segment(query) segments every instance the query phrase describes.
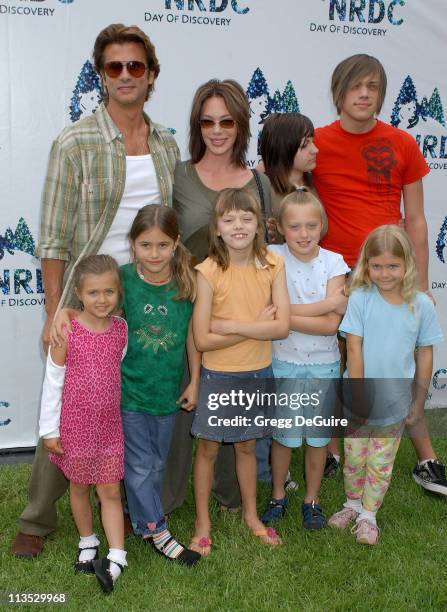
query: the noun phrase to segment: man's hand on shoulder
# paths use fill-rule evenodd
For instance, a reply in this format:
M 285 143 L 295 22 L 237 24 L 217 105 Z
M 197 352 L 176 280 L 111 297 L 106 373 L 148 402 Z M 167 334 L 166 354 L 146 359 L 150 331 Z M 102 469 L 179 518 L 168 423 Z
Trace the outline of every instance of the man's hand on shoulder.
M 43 329 L 41 338 L 43 350 L 47 355 L 48 351 L 50 342 L 50 331 L 52 327 L 54 319 L 54 314 L 52 315 L 47 314 L 47 317 Z

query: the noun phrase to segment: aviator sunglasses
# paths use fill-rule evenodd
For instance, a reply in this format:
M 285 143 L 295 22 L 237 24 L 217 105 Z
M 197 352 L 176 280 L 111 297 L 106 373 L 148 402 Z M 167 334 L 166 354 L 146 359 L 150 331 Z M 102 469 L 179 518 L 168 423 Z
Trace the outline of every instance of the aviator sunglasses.
M 231 118 L 223 119 L 215 122 L 211 119 L 200 119 L 199 123 L 201 128 L 205 130 L 208 130 L 213 128 L 215 124 L 221 128 L 227 130 L 232 129 L 235 125 L 235 120 Z
M 111 78 L 116 78 L 120 76 L 125 66 L 128 72 L 132 77 L 139 78 L 143 76 L 146 71 L 147 67 L 144 62 L 136 60 L 130 61 L 112 61 L 105 63 L 104 70 L 107 76 Z

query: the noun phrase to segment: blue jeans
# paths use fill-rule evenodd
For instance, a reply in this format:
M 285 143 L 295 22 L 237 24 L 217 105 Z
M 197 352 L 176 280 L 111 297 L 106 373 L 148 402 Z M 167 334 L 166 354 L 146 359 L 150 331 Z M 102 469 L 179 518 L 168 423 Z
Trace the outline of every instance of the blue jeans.
M 272 439 L 271 437 L 265 437 L 267 438 L 257 439 L 256 444 L 257 472 L 257 479 L 258 481 L 271 483 L 272 481 L 270 458 Z
M 144 536 L 154 535 L 166 529 L 166 524 L 161 499 L 162 486 L 166 461 L 169 450 L 176 417 L 176 413 L 160 416 L 151 415 L 147 413 L 122 410 L 122 421 L 124 436 L 124 480 L 130 516 L 135 533 Z

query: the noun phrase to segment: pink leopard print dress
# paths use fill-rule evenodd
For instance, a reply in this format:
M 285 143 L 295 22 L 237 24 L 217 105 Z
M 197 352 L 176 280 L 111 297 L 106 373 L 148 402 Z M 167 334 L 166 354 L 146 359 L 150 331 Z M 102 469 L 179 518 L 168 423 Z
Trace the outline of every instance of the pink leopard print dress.
M 124 477 L 124 458 L 123 437 L 120 408 L 121 386 L 120 368 L 123 350 L 127 342 L 127 326 L 124 320 L 118 317 L 112 317 L 110 326 L 105 332 L 95 332 L 88 329 L 76 320 L 72 321 L 72 332 L 69 336 L 66 360 L 66 367 L 60 423 L 60 434 L 64 455 L 49 454 L 50 460 L 62 470 L 67 479 L 75 483 L 88 484 L 96 483 L 103 484 L 117 482 Z

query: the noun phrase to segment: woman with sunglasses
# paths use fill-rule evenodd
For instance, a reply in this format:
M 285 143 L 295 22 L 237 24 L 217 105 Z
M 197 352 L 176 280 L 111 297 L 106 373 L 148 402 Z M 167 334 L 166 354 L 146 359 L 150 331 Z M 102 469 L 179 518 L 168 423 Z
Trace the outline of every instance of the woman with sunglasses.
M 242 88 L 236 81 L 212 79 L 199 87 L 193 99 L 190 117 L 189 160 L 177 164 L 174 176 L 173 207 L 177 211 L 183 242 L 199 264 L 208 256 L 208 230 L 213 209 L 220 191 L 225 188 L 248 187 L 254 192 L 260 203 L 265 218 L 271 217 L 271 193 L 270 182 L 265 175 L 249 169 L 246 164 L 246 157 L 250 136 L 249 124 L 250 112 L 249 102 Z M 189 433 L 193 415 L 180 411 L 178 416 L 166 472 L 164 492 L 165 511 L 169 512 L 183 504 L 190 472 L 192 456 L 192 443 Z M 222 509 L 238 509 L 241 501 L 235 470 L 233 445 L 221 445 L 215 471 L 216 475 L 213 492 Z M 267 458 L 258 464 L 260 479 L 269 468 Z M 267 445 L 266 452 L 259 454 L 266 457 L 269 449 Z
M 245 158 L 250 136 L 249 125 L 250 110 L 248 100 L 241 86 L 234 80 L 221 81 L 213 79 L 199 87 L 194 96 L 190 117 L 190 131 L 189 144 L 190 160 L 177 164 L 174 177 L 174 207 L 178 214 L 184 244 L 200 262 L 208 256 L 208 226 L 219 191 L 225 188 L 248 187 L 254 191 L 260 202 L 264 215 L 269 215 L 271 208 L 270 184 L 267 178 L 247 168 Z

